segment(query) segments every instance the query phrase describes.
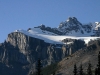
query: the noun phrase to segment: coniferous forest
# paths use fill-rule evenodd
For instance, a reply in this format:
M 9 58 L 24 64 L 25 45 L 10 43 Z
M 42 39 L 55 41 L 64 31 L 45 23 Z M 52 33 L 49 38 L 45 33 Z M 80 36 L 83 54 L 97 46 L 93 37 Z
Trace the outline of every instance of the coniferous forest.
M 92 63 L 90 60 L 88 63 L 87 72 L 84 73 L 83 70 L 82 62 L 79 68 L 77 68 L 77 64 L 74 64 L 73 69 L 72 73 L 73 71 L 73 75 L 100 75 L 100 51 L 99 51 L 97 59 L 98 59 L 98 64 L 97 62 L 95 70 L 92 70 Z M 44 68 L 42 68 L 41 60 L 39 59 L 38 58 L 36 69 L 36 73 L 32 74 L 33 75 L 56 75 L 56 70 L 61 66 L 57 66 L 57 63 L 53 64 L 50 65 Z

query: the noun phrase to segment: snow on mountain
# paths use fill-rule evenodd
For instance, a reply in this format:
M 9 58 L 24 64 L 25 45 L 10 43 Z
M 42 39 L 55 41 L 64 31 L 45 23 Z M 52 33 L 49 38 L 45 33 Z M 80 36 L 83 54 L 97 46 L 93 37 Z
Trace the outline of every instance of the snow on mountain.
M 91 38 L 93 40 L 100 37 L 80 37 L 70 36 L 66 36 L 62 35 L 64 36 L 57 35 L 51 32 L 41 30 L 40 28 L 33 28 L 33 29 L 28 31 L 22 30 L 18 30 L 15 32 L 20 32 L 25 34 L 26 35 L 31 36 L 29 37 L 33 37 L 44 40 L 46 42 L 56 44 L 64 44 L 62 41 L 62 40 L 67 38 L 76 39 L 81 39 L 85 41 L 87 44 L 89 40 L 90 41 Z
M 53 32 L 44 31 L 39 28 L 32 28 L 32 29 L 28 31 L 24 30 L 18 30 L 14 32 L 19 32 L 24 33 L 24 34 L 29 36 L 32 37 L 44 40 L 45 42 L 52 43 L 56 43 L 54 44 L 59 43 L 61 44 L 62 43 L 61 40 L 57 39 L 57 35 L 56 37 L 57 34 L 51 33 Z
M 92 29 L 92 25 L 90 24 L 86 24 L 84 25 L 79 22 L 75 17 L 72 17 L 68 18 L 68 20 L 64 22 L 61 22 L 58 28 L 58 30 L 62 32 L 66 35 L 71 36 L 88 36 L 86 35 L 90 36 L 88 35 L 93 35 Z
M 95 30 L 99 30 L 100 28 L 100 22 L 95 22 L 95 26 L 96 24 L 95 29 Z
M 60 43 L 58 44 L 63 44 L 62 40 L 67 38 L 76 39 L 81 39 L 85 41 L 87 44 L 89 40 L 90 41 L 91 38 L 92 40 L 98 38 L 100 38 L 95 36 L 99 36 L 100 35 L 99 30 L 100 32 L 100 22 L 96 22 L 87 24 L 82 24 L 74 17 L 69 17 L 67 21 L 63 22 L 61 22 L 58 28 L 55 28 L 45 27 L 45 25 L 42 25 L 38 27 L 33 28 L 29 28 L 28 31 L 24 30 L 17 30 L 14 32 L 20 32 L 25 34 L 26 35 L 40 39 L 44 40 L 46 42 L 55 44 Z M 60 35 L 57 33 L 61 32 Z M 95 37 L 93 37 L 94 35 Z

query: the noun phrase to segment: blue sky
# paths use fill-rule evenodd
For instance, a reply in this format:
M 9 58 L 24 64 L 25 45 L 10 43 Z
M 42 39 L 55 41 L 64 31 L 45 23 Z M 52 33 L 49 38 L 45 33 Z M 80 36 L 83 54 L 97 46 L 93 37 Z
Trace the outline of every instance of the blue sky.
M 81 23 L 86 23 L 98 21 L 100 22 L 100 0 L 0 0 L 0 42 L 3 42 L 7 37 L 7 35 L 17 29 L 23 29 L 27 30 L 28 28 L 32 28 L 36 26 L 38 26 L 42 24 L 45 24 L 47 26 L 54 27 L 58 27 L 59 23 L 63 21 L 67 20 L 68 17 L 73 17 L 73 16 L 77 18 Z

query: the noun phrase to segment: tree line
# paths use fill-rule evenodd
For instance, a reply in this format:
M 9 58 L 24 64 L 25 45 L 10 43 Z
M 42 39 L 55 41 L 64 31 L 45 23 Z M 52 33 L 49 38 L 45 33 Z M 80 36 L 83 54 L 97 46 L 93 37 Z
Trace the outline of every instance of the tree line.
M 82 65 L 81 63 L 80 68 L 78 72 L 76 64 L 74 64 L 74 68 L 73 73 L 75 75 L 84 75 L 86 74 L 84 74 Z M 100 75 L 100 53 L 99 51 L 98 58 L 98 63 L 95 69 L 95 75 Z M 91 68 L 92 66 L 90 62 L 91 61 L 89 61 L 87 69 L 87 74 L 85 75 L 94 75 L 93 74 Z
M 82 62 L 79 68 L 79 71 L 76 65 L 75 63 L 74 66 L 73 75 L 89 75 L 93 75 L 92 68 L 91 70 L 92 66 L 90 61 L 88 62 L 87 73 L 85 74 L 83 71 L 83 69 Z M 99 50 L 98 57 L 98 62 L 94 72 L 95 72 L 95 75 L 100 75 L 100 52 Z M 36 75 L 44 75 L 42 74 L 41 73 L 41 66 L 42 68 L 41 64 L 41 60 L 39 59 L 38 58 L 36 69 L 37 70 Z M 52 74 L 55 75 L 55 73 Z

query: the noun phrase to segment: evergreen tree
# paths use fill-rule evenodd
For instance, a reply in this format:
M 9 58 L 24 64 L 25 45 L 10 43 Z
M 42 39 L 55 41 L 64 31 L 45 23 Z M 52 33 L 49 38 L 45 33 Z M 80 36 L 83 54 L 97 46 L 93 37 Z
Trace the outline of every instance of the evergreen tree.
M 41 60 L 39 59 L 38 59 L 36 68 L 37 70 L 36 75 L 41 75 L 41 66 L 42 68 L 41 64 Z
M 55 75 L 55 72 L 52 74 Z
M 98 75 L 100 75 L 100 52 L 99 50 L 98 59 L 98 66 L 97 64 L 98 68 Z
M 98 61 L 97 68 L 95 70 L 95 75 L 100 75 L 100 50 L 98 56 Z
M 74 72 L 73 70 L 74 75 L 77 75 L 77 67 L 75 63 L 74 68 Z
M 92 75 L 92 72 L 91 67 L 92 67 L 90 62 L 90 60 L 88 64 L 87 75 Z
M 83 68 L 81 63 L 80 68 L 79 75 L 83 75 Z
M 96 67 L 95 71 L 95 75 L 98 75 L 98 71 Z

